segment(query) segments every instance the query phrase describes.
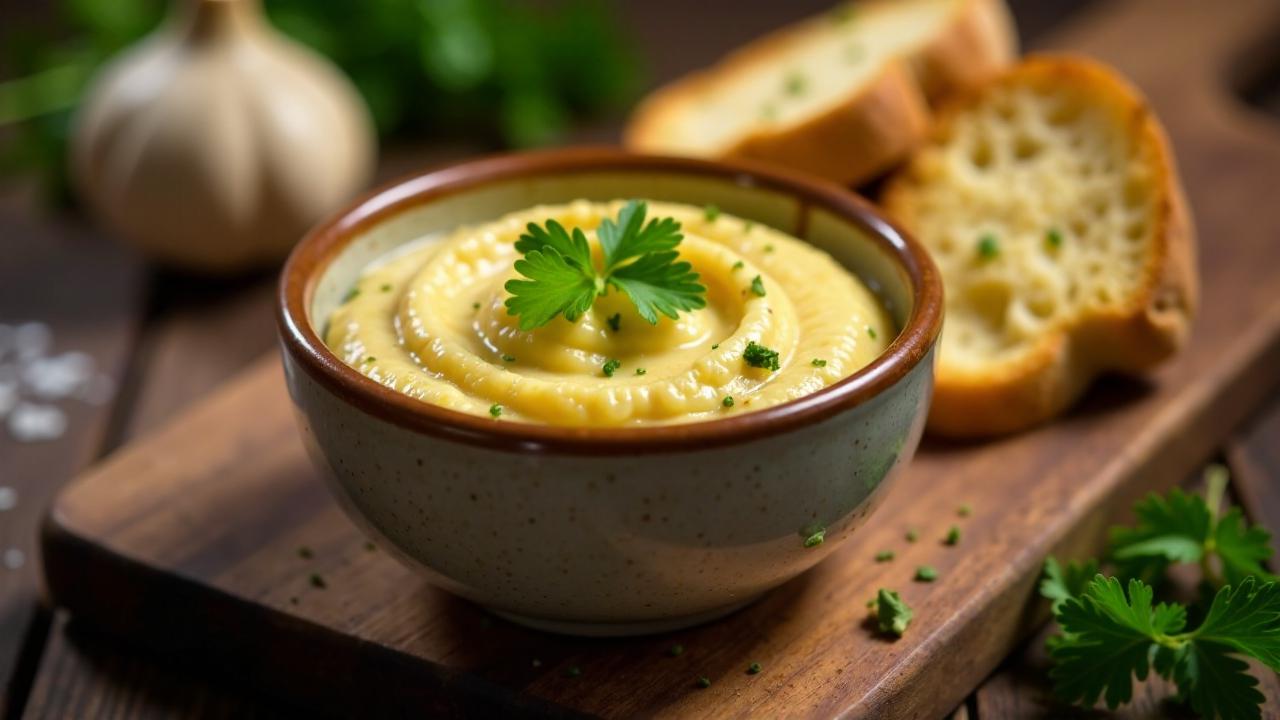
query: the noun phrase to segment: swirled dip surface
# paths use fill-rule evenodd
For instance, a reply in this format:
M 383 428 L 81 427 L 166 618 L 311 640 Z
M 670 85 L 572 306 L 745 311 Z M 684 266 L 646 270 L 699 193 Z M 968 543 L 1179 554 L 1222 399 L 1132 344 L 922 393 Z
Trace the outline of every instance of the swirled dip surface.
M 595 230 L 602 218 L 615 216 L 623 203 L 574 202 L 563 205 L 532 207 L 484 225 L 460 228 L 440 241 L 420 244 L 373 263 L 348 299 L 331 316 L 325 343 L 349 365 L 379 383 L 431 404 L 487 417 L 502 408 L 497 420 L 580 426 L 647 425 L 699 421 L 763 409 L 818 391 L 865 366 L 885 349 L 897 331 L 873 292 L 827 254 L 784 233 L 725 214 L 713 214 L 689 205 L 649 202 L 649 217 L 673 217 L 682 224 L 681 258 L 691 263 L 707 289 L 707 307 L 652 325 L 639 316 L 627 296 L 613 289 L 573 324 L 560 317 L 533 331 L 521 331 L 505 306 L 505 282 L 514 277 L 515 243 L 528 224 L 555 219 L 569 229 L 581 227 L 598 253 Z M 779 352 L 780 370 L 751 367 L 742 356 L 751 341 Z M 609 359 L 621 362 L 610 378 L 602 368 Z M 758 275 L 764 296 L 752 289 Z

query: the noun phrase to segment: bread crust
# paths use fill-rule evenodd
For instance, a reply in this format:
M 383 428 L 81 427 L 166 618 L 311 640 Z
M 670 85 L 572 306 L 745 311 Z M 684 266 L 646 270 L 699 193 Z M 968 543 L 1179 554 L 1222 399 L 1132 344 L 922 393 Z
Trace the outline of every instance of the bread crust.
M 1161 125 L 1139 92 L 1107 66 L 1088 58 L 1068 55 L 1033 55 L 994 80 L 992 84 L 1034 82 L 1071 83 L 1089 90 L 1100 103 L 1112 103 L 1122 109 L 1131 138 L 1150 153 L 1152 184 L 1157 196 L 1152 235 L 1140 285 L 1125 305 L 1080 316 L 1047 332 L 1034 346 L 1014 358 L 975 372 L 947 366 L 945 351 L 940 358 L 928 428 L 932 433 L 956 437 L 979 437 L 1010 433 L 1034 427 L 1060 414 L 1077 401 L 1097 375 L 1104 372 L 1140 373 L 1169 357 L 1187 342 L 1198 301 L 1195 231 L 1167 137 Z M 889 214 L 912 232 L 910 165 L 888 180 L 880 201 Z M 944 108 L 932 142 L 942 143 L 952 118 L 983 99 L 980 91 Z
M 1012 59 L 1016 52 L 1016 38 L 1003 0 L 964 0 L 937 36 L 909 57 L 887 60 L 874 78 L 842 102 L 799 123 L 761 127 L 720 148 L 708 148 L 704 155 L 718 159 L 744 158 L 774 163 L 848 185 L 858 185 L 873 179 L 903 159 L 927 137 L 930 115 L 926 86 L 934 98 L 987 77 Z M 713 92 L 722 78 L 757 71 L 794 43 L 804 43 L 814 24 L 831 20 L 819 16 L 777 31 L 735 51 L 708 70 L 685 76 L 655 91 L 638 105 L 623 133 L 623 145 L 633 150 L 659 152 L 671 150 L 665 141 L 671 121 L 702 96 Z M 876 0 L 859 4 L 862 12 L 880 11 L 873 6 L 890 4 L 890 0 Z

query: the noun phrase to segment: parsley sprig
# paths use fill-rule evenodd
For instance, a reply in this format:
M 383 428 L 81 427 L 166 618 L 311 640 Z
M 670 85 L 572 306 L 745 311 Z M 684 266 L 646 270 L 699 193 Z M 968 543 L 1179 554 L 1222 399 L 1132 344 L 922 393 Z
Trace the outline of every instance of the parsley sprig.
M 631 199 L 619 212 L 616 220 L 604 218 L 597 229 L 603 267 L 596 268 L 585 232 L 576 227 L 571 233 L 553 218 L 541 226 L 531 222 L 514 247 L 524 255 L 513 266 L 525 279 L 511 279 L 504 287 L 511 295 L 505 303 L 509 314 L 519 317 L 519 327 L 525 331 L 541 327 L 560 315 L 572 323 L 589 310 L 597 298 L 606 295 L 610 286 L 628 295 L 640 316 L 651 324 L 657 324 L 659 312 L 675 320 L 680 312 L 705 307 L 705 289 L 689 262 L 679 261 L 676 248 L 683 239 L 680 223 L 669 217 L 646 220 L 646 203 Z
M 1263 699 L 1243 657 L 1252 657 L 1280 673 L 1280 587 L 1262 565 L 1271 556 L 1269 532 L 1247 524 L 1238 508 L 1219 512 L 1227 479 L 1225 467 L 1213 466 L 1206 472 L 1207 488 L 1205 498 L 1175 490 L 1163 497 L 1152 494 L 1135 505 L 1136 527 L 1112 529 L 1108 563 L 1121 577 L 1101 575 L 1098 561 L 1061 565 L 1053 558 L 1047 559 L 1040 593 L 1050 599 L 1062 634 L 1048 640 L 1056 695 L 1067 701 L 1089 706 L 1102 698 L 1112 710 L 1132 698 L 1133 677 L 1143 681 L 1152 670 L 1177 685 L 1179 694 L 1203 718 L 1258 718 Z M 1154 603 L 1155 593 L 1170 565 L 1176 563 L 1200 564 L 1204 586 L 1219 588 L 1206 609 L 1197 602 L 1198 613 L 1179 603 Z M 1186 628 L 1189 614 L 1205 618 L 1193 631 Z

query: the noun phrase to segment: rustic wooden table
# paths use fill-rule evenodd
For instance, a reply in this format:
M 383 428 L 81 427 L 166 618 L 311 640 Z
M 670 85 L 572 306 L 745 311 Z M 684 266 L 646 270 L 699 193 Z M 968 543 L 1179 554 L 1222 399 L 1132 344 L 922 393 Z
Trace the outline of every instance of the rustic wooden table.
M 291 709 L 279 700 L 254 696 L 233 673 L 204 667 L 198 657 L 156 657 L 129 645 L 128 639 L 105 637 L 42 602 L 35 540 L 42 513 L 58 488 L 79 470 L 129 440 L 165 422 L 173 412 L 198 398 L 274 347 L 275 337 L 271 308 L 275 277 L 270 273 L 229 282 L 214 282 L 156 270 L 73 216 L 43 213 L 27 188 L 14 187 L 0 195 L 0 325 L 39 320 L 52 328 L 56 351 L 83 350 L 115 381 L 116 391 L 109 403 L 67 403 L 69 424 L 59 440 L 21 445 L 0 433 L 0 489 L 10 500 L 0 504 L 0 687 L 0 712 L 5 717 L 244 717 L 289 715 Z M 746 3 L 717 0 L 697 3 L 634 3 L 626 9 L 643 45 L 650 49 L 652 76 L 660 80 L 705 63 L 726 49 L 783 21 L 829 4 L 822 0 Z M 1254 520 L 1280 529 L 1280 395 L 1221 450 L 1233 472 L 1236 496 Z M 952 716 L 962 718 L 1063 717 L 1047 698 L 1041 638 L 1037 637 L 980 686 Z M 1027 46 L 1074 11 L 1079 2 L 1012 2 Z M 395 150 L 384 159 L 382 178 L 484 149 L 457 145 Z M 1165 689 L 1150 683 L 1122 717 L 1164 717 L 1172 710 L 1160 701 Z M 1256 104 L 1280 114 L 1280 82 L 1263 78 L 1244 90 Z M 580 139 L 606 141 L 614 138 L 614 124 L 583 129 Z M 668 22 L 678 4 L 684 22 Z M 1277 698 L 1273 681 L 1267 695 Z

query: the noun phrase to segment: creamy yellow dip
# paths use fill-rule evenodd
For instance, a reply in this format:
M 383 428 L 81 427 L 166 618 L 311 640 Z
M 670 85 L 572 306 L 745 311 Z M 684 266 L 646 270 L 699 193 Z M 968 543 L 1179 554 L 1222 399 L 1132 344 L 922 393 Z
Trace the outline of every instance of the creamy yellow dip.
M 574 202 L 563 205 L 532 207 L 481 226 L 460 228 L 442 239 L 412 245 L 374 263 L 330 319 L 325 341 L 347 364 L 380 383 L 428 403 L 497 420 L 580 426 L 648 425 L 698 421 L 766 408 L 814 393 L 867 365 L 885 349 L 897 331 L 874 293 L 826 253 L 782 232 L 735 217 L 685 205 L 649 201 L 648 218 L 673 217 L 682 225 L 681 259 L 690 262 L 707 288 L 706 307 L 652 325 L 638 315 L 629 297 L 613 289 L 573 324 L 560 317 L 533 331 L 521 331 L 505 306 L 505 282 L 516 277 L 514 244 L 528 224 L 555 219 L 570 230 L 580 226 L 597 252 L 595 230 L 601 219 L 615 216 L 624 203 Z M 752 340 L 780 353 L 779 371 L 748 366 L 742 354 Z M 609 378 L 602 368 L 611 359 L 621 363 Z M 751 289 L 758 275 L 765 295 Z M 620 314 L 616 332 L 608 319 Z

